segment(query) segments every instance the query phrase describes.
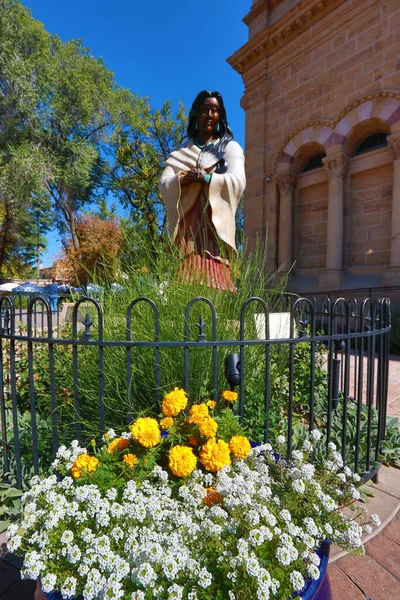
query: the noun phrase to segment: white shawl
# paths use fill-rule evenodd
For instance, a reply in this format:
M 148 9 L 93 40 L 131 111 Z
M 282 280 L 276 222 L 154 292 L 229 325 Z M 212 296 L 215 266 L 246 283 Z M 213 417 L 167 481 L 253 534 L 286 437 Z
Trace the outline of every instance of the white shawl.
M 210 184 L 204 184 L 205 192 L 210 202 L 213 224 L 220 239 L 231 247 L 236 250 L 235 237 L 235 216 L 238 204 L 245 188 L 246 183 L 244 167 L 244 157 L 242 149 L 236 141 L 230 141 L 227 145 L 225 151 L 225 157 L 228 164 L 227 172 L 223 174 L 213 173 Z M 171 153 L 167 160 L 166 165 L 160 180 L 159 187 L 162 199 L 166 207 L 169 220 L 171 236 L 175 239 L 181 221 L 187 211 L 191 209 L 199 195 L 201 184 L 192 184 L 181 188 L 179 174 L 196 167 L 198 157 L 201 150 L 194 144 L 192 140 L 188 140 L 188 142 L 178 150 Z

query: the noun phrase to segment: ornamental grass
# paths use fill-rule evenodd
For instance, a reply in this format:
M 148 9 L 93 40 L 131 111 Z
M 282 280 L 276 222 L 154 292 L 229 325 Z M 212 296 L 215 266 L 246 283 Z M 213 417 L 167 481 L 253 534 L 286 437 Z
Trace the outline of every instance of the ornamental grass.
M 288 462 L 280 456 L 286 440 L 281 439 L 275 453 L 269 443 L 253 447 L 230 409 L 208 401 L 191 406 L 185 392 L 176 388 L 163 405 L 169 416 L 139 418 L 119 436 L 109 429 L 98 447 L 93 439 L 89 448 L 82 448 L 77 441 L 59 448 L 53 467 L 55 474 L 45 478 L 33 477 L 30 489 L 23 497 L 23 515 L 20 522 L 9 527 L 9 549 L 24 555 L 23 578 L 39 578 L 44 592 L 59 590 L 63 599 L 78 598 L 85 600 L 250 600 L 286 599 L 300 596 L 308 582 L 320 577 L 320 559 L 315 550 L 327 537 L 346 550 L 362 552 L 361 534 L 380 522 L 375 515 L 369 517 L 364 509 L 358 507 L 349 518 L 339 508 L 353 504 L 359 497 L 357 486 L 361 479 L 345 466 L 334 445 L 330 444 L 326 463 L 317 466 L 312 462 L 316 444 L 322 434 L 315 430 Z M 202 430 L 202 421 L 212 420 L 216 427 Z

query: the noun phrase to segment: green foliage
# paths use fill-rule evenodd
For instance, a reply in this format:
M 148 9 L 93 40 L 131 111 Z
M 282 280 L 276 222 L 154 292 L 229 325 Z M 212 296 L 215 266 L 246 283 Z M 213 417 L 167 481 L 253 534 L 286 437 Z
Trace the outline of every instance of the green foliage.
M 10 452 L 8 456 L 9 460 L 8 471 L 5 471 L 5 466 L 3 462 L 3 455 L 0 456 L 0 532 L 6 529 L 13 522 L 19 519 L 21 515 L 21 494 L 28 489 L 30 481 L 34 474 L 32 443 L 32 431 L 30 414 L 26 413 L 18 413 L 18 424 L 20 448 L 22 463 L 22 490 L 18 488 L 16 473 L 16 462 L 14 452 Z M 39 453 L 42 458 L 41 465 L 43 474 L 47 473 L 51 462 L 47 459 L 51 456 L 51 440 L 50 435 L 46 436 L 50 432 L 49 425 L 45 416 L 38 414 Z M 11 407 L 6 404 L 5 413 L 5 423 L 7 444 L 9 449 L 15 449 L 15 439 Z
M 169 102 L 165 102 L 159 111 L 152 109 L 147 98 L 141 98 L 116 85 L 113 73 L 78 40 L 62 41 L 58 36 L 49 34 L 40 22 L 33 19 L 29 10 L 18 0 L 0 0 L 0 271 L 11 275 L 24 274 L 23 266 L 36 260 L 45 242 L 43 235 L 55 223 L 63 240 L 69 239 L 78 259 L 82 261 L 77 225 L 83 210 L 98 204 L 104 215 L 105 196 L 111 194 L 130 210 L 129 226 L 139 237 L 147 233 L 154 243 L 159 234 L 166 231 L 165 213 L 156 190 L 162 166 L 168 153 L 177 146 L 183 134 L 185 119 L 183 105 L 174 116 Z
M 382 460 L 383 464 L 400 468 L 400 424 L 398 418 L 392 418 L 387 418 L 386 427 L 386 432 L 385 439 L 382 445 L 381 453 L 379 458 Z
M 399 422 L 397 418 L 387 418 L 385 439 L 381 442 L 380 454 L 376 457 L 375 452 L 378 428 L 378 413 L 375 407 L 371 407 L 371 417 L 369 415 L 369 408 L 362 404 L 360 411 L 360 428 L 358 449 L 359 455 L 358 472 L 363 473 L 367 471 L 366 457 L 369 452 L 370 459 L 369 469 L 381 463 L 400 468 L 400 433 Z M 348 400 L 346 415 L 346 436 L 345 447 L 343 452 L 343 398 L 341 398 L 337 409 L 332 412 L 330 440 L 344 457 L 346 464 L 353 468 L 355 467 L 356 436 L 357 430 L 357 405 L 352 399 Z M 323 435 L 317 446 L 315 457 L 319 465 L 325 458 L 327 439 L 327 423 L 321 412 L 317 420 L 317 426 Z M 307 438 L 309 430 L 309 424 L 295 418 L 293 434 L 293 447 L 299 447 Z M 369 421 L 371 419 L 369 448 L 368 450 Z
M 122 106 L 120 123 L 112 138 L 109 150 L 116 157 L 110 169 L 108 188 L 120 201 L 123 206 L 130 211 L 130 222 L 134 224 L 133 233 L 136 237 L 135 245 L 143 245 L 143 238 L 147 236 L 149 242 L 154 244 L 160 235 L 165 237 L 167 230 L 166 212 L 158 190 L 158 184 L 163 167 L 169 154 L 179 146 L 184 135 L 187 121 L 184 108 L 181 103 L 177 113 L 173 115 L 171 102 L 165 101 L 160 110 L 152 109 L 148 98 L 126 95 Z
M 0 532 L 5 531 L 12 522 L 20 518 L 21 512 L 21 504 L 20 500 L 23 492 L 9 483 L 0 482 Z

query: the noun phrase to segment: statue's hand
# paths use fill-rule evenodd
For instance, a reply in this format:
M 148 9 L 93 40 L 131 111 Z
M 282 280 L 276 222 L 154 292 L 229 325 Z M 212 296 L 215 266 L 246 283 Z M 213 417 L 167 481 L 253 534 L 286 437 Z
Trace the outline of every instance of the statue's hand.
M 204 174 L 205 174 L 204 170 L 200 169 L 194 168 L 180 176 L 180 182 L 182 187 L 195 183 L 203 183 L 204 181 Z

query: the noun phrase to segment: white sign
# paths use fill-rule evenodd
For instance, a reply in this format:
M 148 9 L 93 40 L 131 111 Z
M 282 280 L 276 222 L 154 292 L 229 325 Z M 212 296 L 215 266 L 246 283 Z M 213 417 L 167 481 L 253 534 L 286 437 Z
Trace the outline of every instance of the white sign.
M 290 338 L 290 312 L 281 312 L 277 313 L 269 313 L 269 339 L 279 339 Z M 258 339 L 265 339 L 265 313 L 254 314 L 257 335 Z M 296 337 L 296 331 L 294 327 L 294 337 Z

